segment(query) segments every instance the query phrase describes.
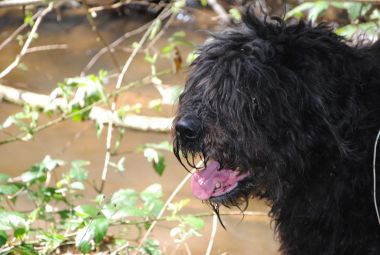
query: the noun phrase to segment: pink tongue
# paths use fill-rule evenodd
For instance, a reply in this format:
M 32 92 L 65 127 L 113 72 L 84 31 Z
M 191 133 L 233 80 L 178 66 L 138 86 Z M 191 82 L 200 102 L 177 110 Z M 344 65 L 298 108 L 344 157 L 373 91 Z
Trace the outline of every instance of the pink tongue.
M 230 191 L 237 186 L 238 181 L 239 181 L 250 174 L 248 172 L 244 174 L 238 175 L 238 172 L 230 169 L 222 169 L 218 170 L 220 165 L 217 161 L 213 161 L 208 163 L 206 168 L 200 171 L 193 174 L 191 181 L 192 192 L 195 197 L 201 200 L 206 200 L 213 196 L 219 196 L 224 194 Z

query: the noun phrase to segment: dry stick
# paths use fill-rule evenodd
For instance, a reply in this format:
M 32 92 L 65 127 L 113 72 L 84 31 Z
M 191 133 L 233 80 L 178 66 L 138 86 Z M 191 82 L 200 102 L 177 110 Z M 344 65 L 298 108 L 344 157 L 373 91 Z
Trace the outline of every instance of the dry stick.
M 116 90 L 120 89 L 122 83 L 124 79 L 124 77 L 130 66 L 135 57 L 142 46 L 148 38 L 152 28 L 153 28 L 154 22 L 153 22 L 142 37 L 132 53 L 131 54 L 124 65 L 122 70 L 118 77 L 115 88 Z M 113 118 L 110 118 L 107 132 L 106 145 L 106 151 L 103 169 L 101 179 L 101 185 L 99 190 L 101 194 L 103 191 L 107 176 L 111 153 L 112 134 L 113 128 Z M 117 101 L 118 95 L 116 94 L 112 103 L 111 108 L 111 114 L 115 113 Z M 162 13 L 161 14 L 154 20 L 161 19 Z
M 28 37 L 23 46 L 21 51 L 10 65 L 0 73 L 0 79 L 7 75 L 8 74 L 19 64 L 21 59 L 27 52 L 27 50 L 32 41 L 35 34 L 41 22 L 43 17 L 53 9 L 54 3 L 55 2 L 51 2 L 48 6 L 48 7 L 43 10 L 40 15 L 36 20 L 32 28 Z
M 376 186 L 376 162 L 377 150 L 377 146 L 380 135 L 380 130 L 379 130 L 376 138 L 374 147 L 373 164 L 373 194 L 374 204 L 378 221 L 378 222 L 380 226 L 380 217 L 378 208 L 377 203 Z
M 134 30 L 130 31 L 126 33 L 122 36 L 109 45 L 110 48 L 113 49 L 123 42 L 125 40 L 144 31 L 150 27 L 152 25 L 153 21 L 150 22 Z M 103 54 L 107 52 L 107 48 L 105 47 L 104 47 L 95 54 L 88 63 L 82 71 L 81 75 L 85 75 L 83 74 L 88 71 L 97 61 Z M 162 19 L 163 19 L 167 18 L 170 14 L 170 12 L 168 12 L 162 15 Z
M 210 255 L 211 253 L 212 248 L 213 244 L 216 234 L 218 219 L 216 214 L 214 212 L 213 218 L 212 229 L 210 239 L 207 250 L 206 251 L 205 255 Z
M 96 33 L 99 39 L 105 47 L 111 58 L 113 63 L 119 73 L 121 69 L 115 55 L 112 51 L 109 45 L 106 41 L 104 37 L 102 36 L 98 30 L 95 22 L 89 10 L 89 7 L 87 3 L 87 0 L 83 0 L 83 3 L 85 7 L 87 12 L 86 15 L 89 22 L 93 31 Z
M 0 51 L 8 44 L 13 40 L 13 38 L 17 36 L 22 30 L 28 26 L 28 24 L 26 23 L 24 23 L 20 26 L 8 37 L 0 44 Z M 32 20 L 36 19 L 39 15 L 40 16 L 43 10 L 40 10 L 32 16 Z

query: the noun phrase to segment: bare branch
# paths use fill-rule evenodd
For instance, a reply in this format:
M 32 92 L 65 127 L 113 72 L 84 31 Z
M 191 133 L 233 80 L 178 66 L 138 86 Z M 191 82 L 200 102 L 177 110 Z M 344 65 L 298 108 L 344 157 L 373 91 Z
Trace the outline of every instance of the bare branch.
M 119 64 L 115 55 L 108 44 L 105 39 L 98 30 L 95 22 L 92 16 L 87 3 L 87 0 L 83 0 L 83 4 L 85 7 L 87 11 L 86 15 L 89 22 L 93 31 L 97 34 L 97 36 L 102 43 L 109 54 L 112 60 L 112 61 L 116 68 L 119 73 L 121 71 Z
M 19 64 L 21 59 L 27 52 L 27 50 L 32 41 L 41 22 L 43 17 L 53 9 L 54 3 L 55 2 L 51 2 L 41 13 L 39 17 L 36 20 L 28 36 L 28 37 L 23 46 L 20 53 L 16 56 L 15 60 L 6 68 L 0 73 L 0 79 L 4 77 L 8 74 Z
M 129 38 L 145 31 L 151 26 L 154 21 L 150 22 L 137 28 L 137 29 L 127 32 L 112 43 L 109 46 L 112 50 L 124 41 Z M 83 76 L 86 72 L 88 72 L 93 65 L 97 62 L 99 58 L 107 52 L 107 48 L 105 47 L 100 50 L 93 56 L 85 67 L 82 71 L 81 75 Z M 170 16 L 171 12 L 164 12 L 166 13 L 162 13 L 162 15 L 161 19 L 165 19 Z
M 209 255 L 211 254 L 212 246 L 213 248 L 213 243 L 215 239 L 217 227 L 218 222 L 218 218 L 216 214 L 214 212 L 213 218 L 211 234 L 209 242 L 205 255 Z
M 68 49 L 68 45 L 64 44 L 56 44 L 52 45 L 44 45 L 40 46 L 32 47 L 28 49 L 27 49 L 26 53 L 31 53 L 43 51 L 56 50 L 61 50 Z
M 0 44 L 0 51 L 8 44 L 24 29 L 29 25 L 25 23 L 24 23 L 20 26 L 8 37 Z M 34 20 L 38 17 L 40 16 L 43 11 L 44 10 L 40 10 L 32 16 L 33 21 Z
M 129 57 L 125 63 L 120 74 L 119 75 L 115 86 L 116 90 L 120 89 L 121 85 L 128 70 L 132 62 L 148 38 L 154 25 L 153 21 L 138 43 L 134 50 Z M 100 193 L 103 191 L 107 176 L 111 153 L 112 134 L 113 130 L 113 119 L 110 117 L 107 131 L 106 146 L 106 151 L 103 169 L 102 172 L 101 183 L 100 190 L 99 188 Z M 111 112 L 113 116 L 116 109 L 117 100 L 119 96 L 116 94 L 112 103 L 111 108 Z M 167 12 L 171 13 L 170 9 L 170 5 L 154 20 L 162 19 L 163 14 Z
M 218 15 L 224 24 L 229 24 L 231 22 L 230 18 L 228 14 L 223 7 L 219 4 L 217 0 L 207 0 L 208 3 L 211 7 Z

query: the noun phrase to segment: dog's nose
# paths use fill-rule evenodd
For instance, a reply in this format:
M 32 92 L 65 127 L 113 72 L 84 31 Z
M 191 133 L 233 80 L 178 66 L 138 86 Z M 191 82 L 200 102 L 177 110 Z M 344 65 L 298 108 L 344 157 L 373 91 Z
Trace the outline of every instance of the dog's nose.
M 187 116 L 185 116 L 179 119 L 175 126 L 176 133 L 182 138 L 185 139 L 189 140 L 193 140 L 197 139 L 200 133 L 201 128 L 201 124 L 199 119 L 195 116 L 191 115 Z

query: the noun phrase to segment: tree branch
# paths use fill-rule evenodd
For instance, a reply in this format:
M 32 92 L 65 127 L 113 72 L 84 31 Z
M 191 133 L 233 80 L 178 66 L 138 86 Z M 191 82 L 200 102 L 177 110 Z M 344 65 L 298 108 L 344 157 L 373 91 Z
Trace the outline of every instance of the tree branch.
M 41 22 L 43 17 L 53 9 L 54 3 L 55 2 L 51 2 L 41 13 L 39 17 L 36 20 L 22 48 L 20 53 L 16 56 L 15 60 L 6 68 L 0 73 L 0 79 L 4 77 L 8 74 L 19 64 L 21 59 L 27 52 L 27 50 L 32 41 Z

